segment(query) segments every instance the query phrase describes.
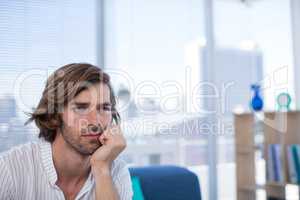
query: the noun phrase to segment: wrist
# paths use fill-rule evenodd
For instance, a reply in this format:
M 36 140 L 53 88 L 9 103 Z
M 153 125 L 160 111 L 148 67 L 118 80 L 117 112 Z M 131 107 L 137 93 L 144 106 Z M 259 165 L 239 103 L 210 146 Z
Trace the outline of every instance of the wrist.
M 91 168 L 92 172 L 95 176 L 97 175 L 106 176 L 110 176 L 111 174 L 111 166 L 109 164 L 100 162 L 91 162 Z

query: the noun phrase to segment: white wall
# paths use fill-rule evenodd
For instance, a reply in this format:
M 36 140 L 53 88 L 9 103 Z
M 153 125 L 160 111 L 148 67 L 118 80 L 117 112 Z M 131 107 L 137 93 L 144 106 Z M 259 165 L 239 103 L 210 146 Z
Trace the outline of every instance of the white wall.
M 295 84 L 296 104 L 297 109 L 300 109 L 300 77 L 299 79 L 300 71 L 300 1 L 298 0 L 291 0 L 291 10 L 292 30 L 293 39 L 294 61 L 294 76 Z

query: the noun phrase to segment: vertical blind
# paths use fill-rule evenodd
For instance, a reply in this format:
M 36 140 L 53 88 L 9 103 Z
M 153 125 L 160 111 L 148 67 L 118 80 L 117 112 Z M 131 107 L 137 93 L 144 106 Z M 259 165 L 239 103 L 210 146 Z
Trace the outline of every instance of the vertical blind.
M 97 19 L 96 15 L 97 9 L 97 4 L 96 0 L 92 0 L 88 3 L 80 0 L 50 0 L 46 1 L 34 0 L 4 0 L 0 2 L 0 144 L 0 152 L 9 149 L 10 147 L 36 138 L 36 129 L 33 124 L 26 127 L 23 125 L 27 118 L 24 113 L 29 111 L 36 106 L 39 100 L 47 78 L 51 72 L 61 66 L 73 62 L 88 62 L 96 65 L 97 55 Z

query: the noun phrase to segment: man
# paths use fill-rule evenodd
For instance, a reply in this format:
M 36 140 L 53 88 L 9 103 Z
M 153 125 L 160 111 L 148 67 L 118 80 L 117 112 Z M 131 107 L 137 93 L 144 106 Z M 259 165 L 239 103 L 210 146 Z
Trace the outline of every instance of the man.
M 92 65 L 83 63 L 76 63 L 64 66 L 57 70 L 49 77 L 38 106 L 31 116 L 28 122 L 34 121 L 39 129 L 40 141 L 23 145 L 4 153 L 0 158 L 0 199 L 27 200 L 46 200 L 51 199 L 84 200 L 88 199 L 105 200 L 132 200 L 132 193 L 130 177 L 127 166 L 117 157 L 127 145 L 119 126 L 119 115 L 116 109 L 116 102 L 110 82 L 109 76 L 100 69 Z

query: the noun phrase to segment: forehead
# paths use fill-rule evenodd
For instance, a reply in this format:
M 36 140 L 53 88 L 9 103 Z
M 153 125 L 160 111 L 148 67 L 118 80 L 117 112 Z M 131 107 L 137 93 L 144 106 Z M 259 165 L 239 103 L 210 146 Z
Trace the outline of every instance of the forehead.
M 102 102 L 110 102 L 110 90 L 107 84 L 103 83 L 95 83 L 79 93 L 71 102 L 74 101 L 85 101 Z

